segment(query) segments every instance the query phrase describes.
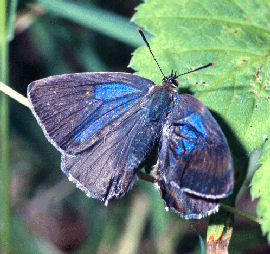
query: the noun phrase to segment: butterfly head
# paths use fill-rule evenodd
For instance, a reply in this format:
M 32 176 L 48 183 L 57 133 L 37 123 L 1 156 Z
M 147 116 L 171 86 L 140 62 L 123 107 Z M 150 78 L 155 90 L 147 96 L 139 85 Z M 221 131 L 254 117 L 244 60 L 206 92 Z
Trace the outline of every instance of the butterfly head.
M 175 88 L 179 87 L 178 86 L 177 76 L 176 71 L 174 74 L 172 69 L 171 75 L 167 76 L 164 76 L 163 81 L 162 79 L 162 84 L 168 86 Z

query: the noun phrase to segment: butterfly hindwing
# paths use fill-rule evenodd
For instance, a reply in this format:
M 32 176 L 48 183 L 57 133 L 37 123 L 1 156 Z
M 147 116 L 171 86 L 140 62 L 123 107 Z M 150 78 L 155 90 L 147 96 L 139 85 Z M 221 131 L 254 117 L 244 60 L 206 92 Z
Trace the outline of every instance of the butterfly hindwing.
M 163 128 L 163 132 L 160 143 L 160 148 L 158 170 L 158 182 L 162 182 L 182 191 L 201 197 L 211 199 L 219 199 L 227 196 L 232 192 L 233 186 L 233 166 L 230 151 L 225 136 L 217 123 L 209 111 L 199 100 L 192 96 L 187 94 L 175 95 L 172 109 Z
M 78 187 L 85 191 L 88 196 L 102 199 L 106 201 L 114 197 L 120 197 L 127 192 L 132 185 L 136 176 L 138 167 L 144 160 L 146 155 L 149 154 L 161 134 L 161 128 L 167 112 L 169 103 L 169 92 L 163 89 L 147 97 L 142 100 L 139 108 L 134 106 L 127 114 L 123 115 L 118 119 L 119 123 L 112 128 L 103 138 L 99 140 L 77 157 L 62 156 L 62 169 L 72 181 L 76 183 Z M 161 88 L 156 87 L 158 91 Z
M 102 137 L 115 120 L 135 105 L 141 98 L 147 94 L 150 88 L 154 86 L 154 82 L 135 75 L 124 73 L 117 73 L 83 73 L 59 75 L 50 77 L 33 82 L 28 86 L 28 97 L 32 110 L 49 141 L 60 151 L 70 155 L 76 155 L 89 147 Z
M 162 198 L 164 201 L 166 208 L 171 210 L 177 213 L 182 217 L 186 219 L 199 219 L 210 215 L 218 211 L 219 205 L 217 200 L 205 199 L 185 192 L 177 186 L 172 186 L 172 185 L 162 180 L 158 183 Z

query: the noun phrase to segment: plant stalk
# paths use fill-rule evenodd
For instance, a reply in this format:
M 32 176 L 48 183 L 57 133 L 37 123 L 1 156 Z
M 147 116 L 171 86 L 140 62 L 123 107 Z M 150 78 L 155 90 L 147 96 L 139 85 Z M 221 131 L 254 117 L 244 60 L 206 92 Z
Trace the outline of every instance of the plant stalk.
M 256 223 L 261 224 L 261 219 L 257 217 L 256 216 L 243 211 L 237 209 L 233 207 L 227 205 L 223 203 L 221 203 L 220 206 L 222 209 L 226 211 L 234 214 L 245 218 L 250 220 Z
M 9 187 L 10 174 L 9 171 L 9 113 L 8 98 L 5 94 L 1 94 L 0 101 L 0 142 L 1 140 L 0 149 L 1 156 L 0 159 L 0 176 L 1 194 L 0 198 L 1 206 L 1 243 L 2 249 L 1 253 L 10 253 L 10 238 L 11 234 L 10 229 L 10 210 Z M 0 79 L 3 83 L 8 84 L 8 52 L 7 29 L 7 0 L 0 0 Z

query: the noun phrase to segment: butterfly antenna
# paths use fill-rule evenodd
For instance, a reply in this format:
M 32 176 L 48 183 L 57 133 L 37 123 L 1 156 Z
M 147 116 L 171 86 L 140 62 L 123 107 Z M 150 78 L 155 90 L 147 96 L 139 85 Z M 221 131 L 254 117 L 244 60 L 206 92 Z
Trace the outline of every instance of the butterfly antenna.
M 177 78 L 184 75 L 194 72 L 195 72 L 202 69 L 207 68 L 211 66 L 214 66 L 215 64 L 215 62 L 212 62 L 208 64 L 195 69 L 188 72 L 186 72 L 175 77 L 176 78 Z
M 165 76 L 160 66 L 157 61 L 157 60 L 154 55 L 148 42 L 143 32 L 139 27 L 138 29 L 137 29 L 144 41 L 149 49 L 150 52 L 156 63 L 164 78 L 165 78 Z

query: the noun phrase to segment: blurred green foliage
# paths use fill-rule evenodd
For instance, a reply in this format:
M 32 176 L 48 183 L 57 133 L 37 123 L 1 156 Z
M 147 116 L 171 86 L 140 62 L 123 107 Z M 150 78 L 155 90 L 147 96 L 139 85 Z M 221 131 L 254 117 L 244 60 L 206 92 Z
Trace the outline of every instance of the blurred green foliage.
M 196 221 L 185 221 L 175 214 L 166 212 L 159 193 L 150 182 L 138 181 L 123 199 L 110 202 L 108 208 L 100 201 L 87 198 L 85 194 L 68 181 L 60 169 L 60 157 L 58 152 L 48 143 L 30 111 L 14 101 L 11 101 L 11 177 L 13 253 L 168 253 L 201 253 L 202 239 L 206 237 L 207 219 Z M 25 94 L 27 86 L 31 81 L 51 75 L 66 73 L 90 71 L 118 71 L 133 72 L 128 66 L 132 52 L 143 43 L 136 30 L 136 26 L 129 21 L 134 13 L 134 8 L 142 2 L 131 0 L 88 0 L 75 0 L 71 1 L 51 0 L 25 1 L 21 0 L 18 7 L 15 36 L 10 46 L 10 82 L 15 90 Z M 238 52 L 237 59 L 228 52 L 209 51 L 201 52 L 200 47 L 206 44 L 209 48 L 215 41 L 213 24 L 207 20 L 203 21 L 204 28 L 210 31 L 206 35 L 202 29 L 195 34 L 197 22 L 191 24 L 186 21 L 179 24 L 168 24 L 158 17 L 148 25 L 146 19 L 154 10 L 170 16 L 164 20 L 174 21 L 172 14 L 182 8 L 179 2 L 190 3 L 190 9 L 183 9 L 197 15 L 203 6 L 194 1 L 149 1 L 148 4 L 155 4 L 150 8 L 145 5 L 145 13 L 141 6 L 135 20 L 155 36 L 150 42 L 161 65 L 166 73 L 170 72 L 172 67 L 180 72 L 210 61 L 218 61 L 217 67 L 192 75 L 192 79 L 181 82 L 188 87 L 212 109 L 222 114 L 226 121 L 241 132 L 242 120 L 238 124 L 232 110 L 225 112 L 229 96 L 233 97 L 236 90 L 242 96 L 245 90 L 237 90 L 235 76 L 238 68 L 242 68 L 251 75 L 258 67 L 247 66 L 239 60 L 246 59 L 252 62 L 256 56 Z M 232 253 L 269 253 L 266 240 L 262 237 L 258 225 L 237 218 L 232 241 Z M 140 48 L 132 62 L 132 67 L 146 77 L 151 78 L 159 84 L 161 77 L 152 58 L 145 48 Z M 237 206 L 250 212 L 254 212 L 255 204 L 250 202 L 249 196 L 246 191 Z M 260 141 L 252 142 L 253 136 L 240 134 L 240 138 L 250 152 Z M 227 26 L 223 27 L 225 36 L 228 41 L 236 37 Z M 217 78 L 219 86 L 228 89 L 219 89 L 207 90 L 201 81 L 206 80 L 210 88 L 214 87 Z M 189 45 L 199 49 L 192 52 L 178 53 Z M 254 46 L 254 51 L 259 50 L 256 54 L 263 54 L 263 48 Z M 254 126 L 259 116 L 252 118 Z M 218 104 L 217 98 L 225 97 Z M 210 3 L 206 9 L 213 10 Z M 241 76 L 241 87 L 245 83 Z M 195 86 L 196 80 L 201 85 Z M 198 229 L 199 235 L 192 228 Z

